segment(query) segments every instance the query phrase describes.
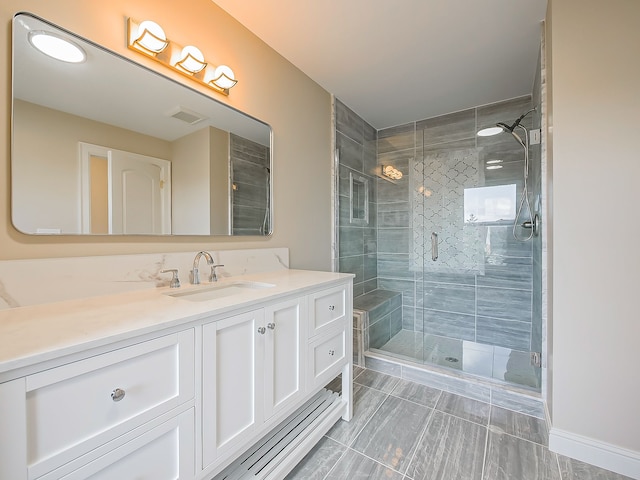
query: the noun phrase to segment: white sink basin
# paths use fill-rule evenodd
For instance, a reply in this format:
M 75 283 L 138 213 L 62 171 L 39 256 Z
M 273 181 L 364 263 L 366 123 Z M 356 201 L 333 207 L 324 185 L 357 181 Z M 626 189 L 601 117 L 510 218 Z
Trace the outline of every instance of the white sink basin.
M 242 281 L 233 281 L 235 282 L 216 284 L 209 284 L 183 291 L 171 292 L 165 292 L 166 295 L 185 300 L 197 302 L 206 301 L 222 298 L 244 293 L 251 290 L 271 288 L 276 285 L 262 282 Z

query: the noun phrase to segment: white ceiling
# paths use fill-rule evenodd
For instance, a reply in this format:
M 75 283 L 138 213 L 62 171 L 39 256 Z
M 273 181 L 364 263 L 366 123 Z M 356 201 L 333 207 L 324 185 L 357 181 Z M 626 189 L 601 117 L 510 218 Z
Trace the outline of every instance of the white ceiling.
M 325 89 L 333 94 L 377 129 L 397 125 L 531 93 L 539 51 L 541 23 L 545 15 L 547 0 L 241 0 L 214 0 L 217 4 Z

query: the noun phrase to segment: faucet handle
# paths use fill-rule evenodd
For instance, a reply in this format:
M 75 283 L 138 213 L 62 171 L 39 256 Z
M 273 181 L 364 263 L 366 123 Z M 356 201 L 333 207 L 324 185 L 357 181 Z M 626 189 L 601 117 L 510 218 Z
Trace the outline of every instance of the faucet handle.
M 170 288 L 176 288 L 180 287 L 180 281 L 178 275 L 178 270 L 177 268 L 175 269 L 165 269 L 160 271 L 160 273 L 172 273 L 172 278 L 170 281 Z
M 216 267 L 224 267 L 224 265 L 222 264 L 217 264 L 215 265 L 211 265 L 211 272 L 209 277 L 209 281 L 212 282 L 216 282 L 218 279 L 216 271 Z

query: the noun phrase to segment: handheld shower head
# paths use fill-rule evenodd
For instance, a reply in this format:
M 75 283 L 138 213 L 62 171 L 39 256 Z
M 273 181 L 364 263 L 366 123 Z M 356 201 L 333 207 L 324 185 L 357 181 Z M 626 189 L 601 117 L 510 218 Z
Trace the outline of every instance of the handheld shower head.
M 515 128 L 517 125 L 518 121 L 515 121 L 517 122 L 510 126 L 502 122 L 499 122 L 495 125 L 498 127 L 502 128 L 503 131 L 507 131 L 512 133 Z
M 507 132 L 513 133 L 516 127 L 520 126 L 520 122 L 530 113 L 537 110 L 536 109 L 535 107 L 534 107 L 520 116 L 511 126 L 509 126 L 504 123 L 500 122 L 495 125 L 502 128 L 503 128 L 504 131 L 509 131 Z

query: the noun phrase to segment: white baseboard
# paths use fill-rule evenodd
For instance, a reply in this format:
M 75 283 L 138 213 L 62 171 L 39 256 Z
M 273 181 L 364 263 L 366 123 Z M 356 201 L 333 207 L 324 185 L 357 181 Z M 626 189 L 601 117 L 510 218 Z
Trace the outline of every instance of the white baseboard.
M 640 452 L 629 450 L 616 446 L 552 427 L 549 436 L 549 449 L 553 452 L 585 462 L 635 479 L 640 480 Z

